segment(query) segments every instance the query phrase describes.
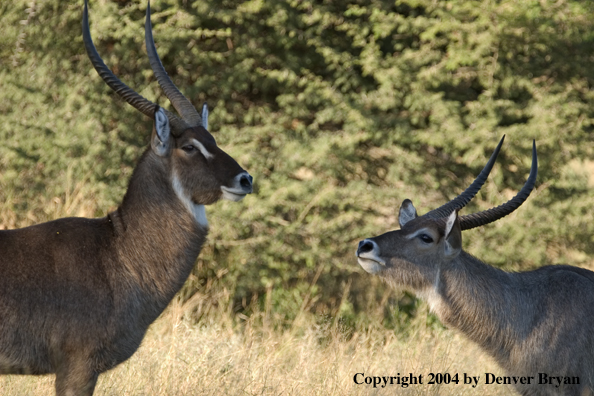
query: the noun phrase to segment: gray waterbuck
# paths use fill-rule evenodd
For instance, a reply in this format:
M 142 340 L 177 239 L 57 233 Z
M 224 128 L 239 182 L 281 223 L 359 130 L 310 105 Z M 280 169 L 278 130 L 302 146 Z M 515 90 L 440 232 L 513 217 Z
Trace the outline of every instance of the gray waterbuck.
M 0 231 L 0 374 L 55 374 L 56 395 L 92 395 L 99 375 L 129 358 L 138 348 L 149 326 L 162 312 L 185 282 L 206 239 L 208 227 L 204 206 L 223 198 L 237 201 L 252 192 L 252 177 L 231 157 L 218 147 L 212 135 L 206 130 L 208 111 L 204 105 L 201 115 L 175 86 L 166 73 L 157 54 L 152 36 L 149 6 L 146 15 L 145 38 L 148 55 L 156 79 L 179 115 L 167 111 L 141 96 L 119 80 L 107 67 L 98 54 L 90 37 L 87 5 L 85 0 L 82 23 L 83 38 L 89 58 L 102 79 L 126 101 L 154 121 L 150 144 L 137 163 L 121 205 L 102 219 L 64 218 L 20 229 Z
M 591 395 L 594 383 L 594 272 L 567 265 L 550 265 L 529 272 L 509 273 L 486 264 L 462 250 L 461 231 L 491 223 L 510 213 L 523 203 L 534 187 L 537 171 L 536 147 L 533 143 L 533 156 L 531 172 L 524 186 L 514 198 L 499 207 L 460 217 L 457 212 L 467 203 L 452 202 L 419 217 L 411 201 L 407 199 L 402 203 L 399 214 L 400 229 L 360 241 L 357 252 L 358 262 L 367 272 L 378 275 L 393 287 L 410 291 L 428 302 L 431 309 L 445 325 L 457 329 L 479 345 L 501 365 L 509 376 L 499 377 L 498 383 L 512 384 L 518 392 L 524 395 Z M 483 380 L 482 385 L 498 380 L 492 376 Z M 464 201 L 471 199 L 473 195 L 465 195 Z

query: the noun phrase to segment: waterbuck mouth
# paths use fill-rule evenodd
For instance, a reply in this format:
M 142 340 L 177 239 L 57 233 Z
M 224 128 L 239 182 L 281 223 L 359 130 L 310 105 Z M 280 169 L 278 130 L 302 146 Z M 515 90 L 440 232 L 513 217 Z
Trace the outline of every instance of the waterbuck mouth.
M 375 274 L 385 269 L 386 268 L 385 263 L 385 262 L 372 258 L 368 258 L 359 256 L 358 258 L 358 262 L 361 267 L 367 272 L 371 274 Z
M 364 270 L 369 273 L 374 274 L 386 268 L 386 264 L 384 260 L 380 258 L 378 254 L 379 250 L 377 243 L 369 239 L 360 242 L 357 250 L 356 255 L 359 263 Z
M 245 197 L 245 195 L 253 193 L 253 178 L 246 172 L 244 171 L 236 175 L 232 183 L 232 187 L 222 186 L 220 187 L 223 194 L 223 199 L 224 199 L 236 202 L 239 201 Z
M 248 194 L 252 192 L 250 191 L 248 192 L 242 189 L 230 188 L 222 186 L 221 188 L 223 195 L 223 199 L 224 199 L 236 202 L 241 200 Z

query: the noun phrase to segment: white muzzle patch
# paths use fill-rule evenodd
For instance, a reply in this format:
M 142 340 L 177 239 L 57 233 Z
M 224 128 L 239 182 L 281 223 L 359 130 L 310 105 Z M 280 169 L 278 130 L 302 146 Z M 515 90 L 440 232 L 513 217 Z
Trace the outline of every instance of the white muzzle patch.
M 371 274 L 376 274 L 386 268 L 383 262 L 379 262 L 373 259 L 369 259 L 361 256 L 358 257 L 358 262 L 361 267 L 367 272 Z
M 367 239 L 362 242 L 357 251 L 356 255 L 358 259 L 358 262 L 365 271 L 371 274 L 375 274 L 385 269 L 385 264 L 384 260 L 380 258 L 378 254 L 379 250 L 377 243 L 369 239 Z M 369 246 L 372 246 L 371 250 L 369 250 Z M 361 251 L 363 246 L 365 251 Z
M 223 200 L 224 199 L 229 200 L 234 202 L 238 202 L 244 198 L 246 194 L 241 191 L 243 190 L 231 189 L 223 186 L 222 188 L 221 186 Z
M 241 179 L 247 178 L 252 179 L 247 172 L 241 172 L 234 178 L 232 187 L 222 186 L 221 187 L 222 194 L 224 199 L 236 202 L 244 198 L 248 193 L 252 193 L 251 181 L 249 187 L 245 186 L 242 186 Z

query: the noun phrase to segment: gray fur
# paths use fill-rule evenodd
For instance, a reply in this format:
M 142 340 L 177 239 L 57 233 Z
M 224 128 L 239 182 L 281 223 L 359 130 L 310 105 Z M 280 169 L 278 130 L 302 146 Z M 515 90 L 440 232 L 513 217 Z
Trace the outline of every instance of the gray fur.
M 449 219 L 430 219 L 419 217 L 405 223 L 402 228 L 361 242 L 357 254 L 363 268 L 378 275 L 395 288 L 409 290 L 426 301 L 444 324 L 459 330 L 479 345 L 507 371 L 509 376 L 535 376 L 530 385 L 516 384 L 515 388 L 523 395 L 590 395 L 594 393 L 594 272 L 566 265 L 546 266 L 533 271 L 517 273 L 509 273 L 490 266 L 462 250 L 461 230 L 457 213 L 453 212 Z M 568 378 L 579 377 L 580 385 L 538 385 L 539 373 Z
M 399 223 L 401 227 L 410 221 L 418 217 L 417 212 L 411 201 L 407 199 L 403 203 L 399 211 Z

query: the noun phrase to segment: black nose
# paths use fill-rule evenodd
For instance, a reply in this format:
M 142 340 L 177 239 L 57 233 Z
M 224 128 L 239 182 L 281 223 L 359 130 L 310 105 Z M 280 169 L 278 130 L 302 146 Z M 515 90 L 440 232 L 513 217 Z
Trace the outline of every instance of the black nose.
M 245 174 L 243 174 L 240 179 L 240 181 L 239 181 L 242 188 L 249 189 L 252 187 L 252 183 L 253 179 L 251 175 Z
M 358 249 L 357 253 L 359 254 L 368 252 L 372 251 L 374 247 L 372 243 L 370 241 L 366 240 L 359 242 Z

